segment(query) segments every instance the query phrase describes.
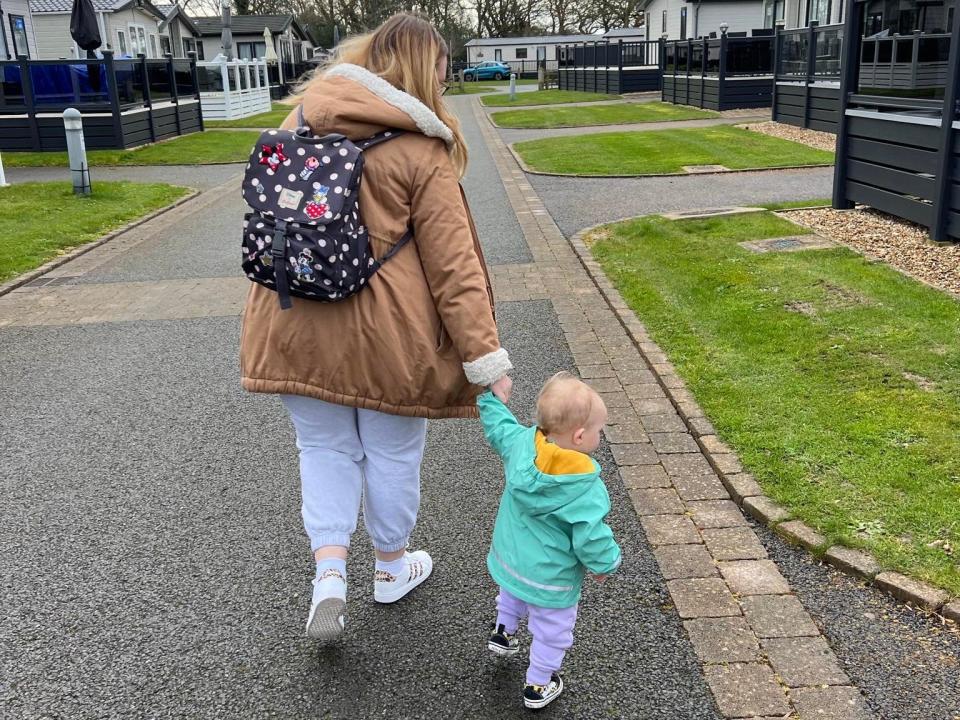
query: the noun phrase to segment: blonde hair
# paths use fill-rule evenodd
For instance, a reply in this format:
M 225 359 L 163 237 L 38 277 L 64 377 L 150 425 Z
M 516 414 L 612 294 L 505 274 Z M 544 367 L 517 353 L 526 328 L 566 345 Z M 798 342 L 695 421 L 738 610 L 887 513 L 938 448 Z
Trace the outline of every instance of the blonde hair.
M 397 13 L 371 32 L 350 37 L 338 44 L 331 58 L 296 90 L 299 98 L 315 80 L 322 78 L 326 71 L 335 65 L 343 63 L 358 65 L 381 77 L 395 87 L 418 99 L 436 115 L 453 132 L 453 143 L 449 152 L 454 166 L 461 178 L 465 174 L 468 158 L 467 146 L 458 120 L 447 108 L 442 99 L 440 82 L 437 77 L 436 66 L 442 57 L 449 57 L 448 45 L 429 21 L 413 13 Z
M 545 384 L 538 395 L 536 413 L 537 426 L 545 433 L 564 432 L 586 427 L 593 412 L 604 405 L 602 400 L 595 390 L 568 372 L 563 371 L 556 374 Z

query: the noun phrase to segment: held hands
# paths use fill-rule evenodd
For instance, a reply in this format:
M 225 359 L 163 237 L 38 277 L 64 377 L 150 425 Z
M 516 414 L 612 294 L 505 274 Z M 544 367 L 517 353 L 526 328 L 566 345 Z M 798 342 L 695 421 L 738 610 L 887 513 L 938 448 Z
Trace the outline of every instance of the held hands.
M 505 404 L 508 404 L 512 391 L 513 381 L 509 376 L 505 375 L 490 385 L 490 389 L 499 400 Z
M 591 572 L 590 577 L 599 584 L 604 583 L 609 576 L 609 574 L 592 574 Z

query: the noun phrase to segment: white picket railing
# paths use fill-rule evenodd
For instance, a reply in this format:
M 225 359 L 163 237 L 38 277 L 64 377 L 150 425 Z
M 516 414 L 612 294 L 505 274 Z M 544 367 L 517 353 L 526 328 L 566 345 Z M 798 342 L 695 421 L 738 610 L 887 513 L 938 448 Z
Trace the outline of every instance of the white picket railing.
M 200 80 L 202 113 L 205 120 L 229 120 L 247 117 L 271 111 L 271 97 L 266 62 L 261 60 L 237 60 L 230 62 L 218 62 L 196 63 Z

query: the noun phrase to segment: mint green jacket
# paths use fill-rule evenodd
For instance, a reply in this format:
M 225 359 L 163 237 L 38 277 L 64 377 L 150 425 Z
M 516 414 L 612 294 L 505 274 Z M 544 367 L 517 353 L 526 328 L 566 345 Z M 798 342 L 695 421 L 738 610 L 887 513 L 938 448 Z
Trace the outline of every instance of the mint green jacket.
M 599 465 L 593 459 L 594 473 L 547 476 L 536 467 L 535 428 L 521 425 L 506 406 L 489 391 L 480 396 L 477 401 L 486 438 L 503 460 L 506 482 L 495 524 L 492 544 L 487 559 L 488 570 L 499 585 L 518 598 L 532 605 L 555 608 L 571 607 L 579 602 L 584 573 L 609 574 L 621 563 L 621 552 L 605 519 L 610 509 L 609 496 L 601 478 Z

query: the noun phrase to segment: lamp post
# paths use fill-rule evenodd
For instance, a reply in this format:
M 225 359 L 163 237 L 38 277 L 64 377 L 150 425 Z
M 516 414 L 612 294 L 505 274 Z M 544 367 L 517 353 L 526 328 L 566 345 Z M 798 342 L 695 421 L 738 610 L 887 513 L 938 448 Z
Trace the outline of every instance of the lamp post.
M 729 24 L 725 22 L 721 22 L 719 26 L 720 31 L 722 36 L 726 35 L 729 28 Z

